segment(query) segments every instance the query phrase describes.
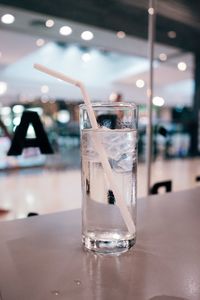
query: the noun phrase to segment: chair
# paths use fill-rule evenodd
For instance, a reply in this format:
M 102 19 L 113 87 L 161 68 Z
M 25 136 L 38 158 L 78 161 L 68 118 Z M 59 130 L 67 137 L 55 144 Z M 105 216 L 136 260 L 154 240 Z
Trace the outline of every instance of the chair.
M 196 176 L 195 180 L 196 182 L 200 181 L 200 176 L 198 176 L 200 175 Z
M 170 180 L 168 181 L 164 181 L 156 183 L 151 187 L 150 194 L 158 194 L 159 189 L 162 187 L 164 187 L 166 191 L 167 192 L 171 192 L 172 190 L 172 181 Z
M 38 216 L 40 214 L 33 212 L 31 212 L 27 214 L 27 218 L 28 217 Z

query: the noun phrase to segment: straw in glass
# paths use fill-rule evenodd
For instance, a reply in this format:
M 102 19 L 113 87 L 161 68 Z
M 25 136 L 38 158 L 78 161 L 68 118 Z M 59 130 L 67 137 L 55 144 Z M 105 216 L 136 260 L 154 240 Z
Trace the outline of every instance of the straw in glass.
M 124 221 L 130 234 L 135 234 L 135 226 L 128 209 L 121 196 L 119 189 L 114 180 L 112 170 L 110 165 L 104 148 L 102 144 L 99 139 L 95 135 L 94 144 L 97 151 L 105 173 L 108 180 L 109 180 L 110 186 L 112 190 Z M 92 127 L 92 129 L 98 129 L 98 125 L 95 117 L 91 102 L 89 95 L 82 82 L 74 79 L 61 73 L 54 70 L 48 68 L 40 64 L 34 64 L 34 68 L 42 72 L 61 80 L 74 85 L 80 88 L 83 98 L 88 114 Z

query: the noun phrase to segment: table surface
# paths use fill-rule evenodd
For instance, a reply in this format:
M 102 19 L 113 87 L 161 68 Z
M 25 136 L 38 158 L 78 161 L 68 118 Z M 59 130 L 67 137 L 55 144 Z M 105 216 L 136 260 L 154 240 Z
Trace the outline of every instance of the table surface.
M 81 219 L 80 210 L 71 211 L 0 223 L 0 300 L 43 300 L 60 299 L 115 300 L 173 300 L 200 299 L 200 188 L 195 189 L 138 199 L 138 207 L 137 242 L 133 249 L 126 253 L 119 256 L 113 255 L 99 255 L 83 251 L 81 244 Z

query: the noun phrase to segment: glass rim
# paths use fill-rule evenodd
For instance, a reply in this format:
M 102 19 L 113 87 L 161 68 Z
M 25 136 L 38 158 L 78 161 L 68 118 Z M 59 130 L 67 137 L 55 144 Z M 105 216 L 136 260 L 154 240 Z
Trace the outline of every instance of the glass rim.
M 92 102 L 91 104 L 93 108 L 105 108 L 103 107 L 108 108 L 131 108 L 137 110 L 137 105 L 135 103 L 131 102 Z M 79 103 L 79 108 L 84 109 L 88 110 L 87 109 L 87 105 L 84 103 L 80 104 Z

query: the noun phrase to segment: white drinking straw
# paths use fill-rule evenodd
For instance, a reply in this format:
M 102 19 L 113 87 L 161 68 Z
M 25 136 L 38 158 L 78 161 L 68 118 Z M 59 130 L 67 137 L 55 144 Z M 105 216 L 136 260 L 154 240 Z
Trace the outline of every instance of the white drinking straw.
M 109 181 L 111 189 L 114 195 L 124 221 L 127 227 L 130 234 L 134 234 L 135 232 L 135 226 L 130 214 L 130 213 L 120 194 L 120 192 L 114 180 L 112 170 L 109 163 L 105 150 L 100 141 L 96 136 L 94 142 L 96 150 L 98 153 L 105 173 L 107 178 Z M 70 83 L 80 88 L 87 110 L 89 118 L 90 121 L 93 129 L 98 129 L 98 125 L 95 117 L 90 98 L 82 82 L 71 78 L 61 73 L 48 68 L 40 64 L 34 64 L 34 68 L 42 72 L 54 77 L 62 80 L 68 83 Z

